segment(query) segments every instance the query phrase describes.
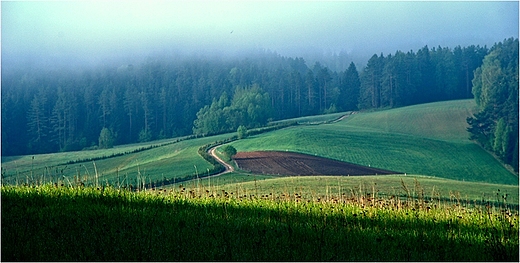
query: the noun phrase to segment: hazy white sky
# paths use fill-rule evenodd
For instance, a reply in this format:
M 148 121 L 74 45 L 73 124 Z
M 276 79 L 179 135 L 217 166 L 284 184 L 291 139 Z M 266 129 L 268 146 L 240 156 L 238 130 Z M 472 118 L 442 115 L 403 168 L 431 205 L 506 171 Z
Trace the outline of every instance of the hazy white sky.
M 269 49 L 288 56 L 303 56 L 307 50 L 346 51 L 372 54 L 381 52 L 392 53 L 399 49 L 406 51 L 411 49 L 416 50 L 424 46 L 446 46 L 478 44 L 489 46 L 508 37 L 518 37 L 518 2 L 407 2 L 299 1 L 142 1 L 2 2 L 2 55 L 12 59 L 18 56 L 47 57 L 102 57 L 117 54 L 144 54 L 173 50 L 217 50 L 231 52 L 248 48 L 258 48 Z

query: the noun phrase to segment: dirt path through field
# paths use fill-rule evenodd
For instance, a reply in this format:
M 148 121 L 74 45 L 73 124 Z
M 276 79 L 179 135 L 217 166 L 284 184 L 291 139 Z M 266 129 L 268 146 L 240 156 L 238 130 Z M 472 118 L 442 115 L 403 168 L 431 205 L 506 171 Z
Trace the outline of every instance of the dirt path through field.
M 358 113 L 355 111 L 353 111 L 349 113 L 344 115 L 337 119 L 333 121 L 332 122 L 332 123 L 336 123 L 352 115 Z
M 213 177 L 220 176 L 220 175 L 232 172 L 234 171 L 234 167 L 224 161 L 214 153 L 217 147 L 221 146 L 221 145 L 210 148 L 208 151 L 208 153 L 220 163 L 224 166 L 225 170 L 222 172 L 208 177 L 206 178 Z

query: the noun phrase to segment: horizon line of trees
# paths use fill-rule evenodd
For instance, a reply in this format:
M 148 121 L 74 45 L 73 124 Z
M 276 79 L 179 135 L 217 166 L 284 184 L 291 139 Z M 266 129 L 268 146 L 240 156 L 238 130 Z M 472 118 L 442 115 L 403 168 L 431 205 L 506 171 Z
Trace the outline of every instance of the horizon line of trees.
M 473 98 L 471 91 L 474 70 L 482 65 L 482 59 L 489 53 L 486 47 L 473 46 L 449 48 L 445 47 L 430 48 L 426 46 L 419 50 L 385 55 L 374 55 L 363 69 L 358 70 L 353 62 L 345 71 L 333 71 L 317 62 L 310 68 L 303 58 L 287 58 L 271 52 L 251 58 L 232 60 L 207 59 L 201 58 L 183 61 L 160 59 L 149 59 L 138 65 L 127 65 L 77 71 L 16 71 L 2 72 L 2 155 L 22 155 L 86 149 L 98 144 L 102 147 L 176 137 L 186 135 L 233 131 L 240 125 L 250 128 L 261 126 L 269 120 L 276 120 L 341 111 L 394 107 L 444 100 Z

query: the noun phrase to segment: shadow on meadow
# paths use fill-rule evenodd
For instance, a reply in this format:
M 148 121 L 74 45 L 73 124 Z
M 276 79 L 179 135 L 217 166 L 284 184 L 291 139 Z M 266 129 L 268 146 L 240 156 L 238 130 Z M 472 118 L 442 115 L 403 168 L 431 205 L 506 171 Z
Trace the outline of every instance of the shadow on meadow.
M 480 216 L 467 214 L 444 216 L 429 216 L 433 211 L 379 209 L 341 204 L 324 204 L 313 202 L 278 202 L 245 198 L 188 198 L 166 193 L 158 194 L 140 194 L 110 189 L 57 188 L 53 190 L 43 190 L 38 187 L 8 187 L 2 186 L 2 261 L 518 261 L 518 217 L 513 217 L 514 223 L 482 211 Z M 469 216 L 476 216 L 481 222 L 466 220 Z

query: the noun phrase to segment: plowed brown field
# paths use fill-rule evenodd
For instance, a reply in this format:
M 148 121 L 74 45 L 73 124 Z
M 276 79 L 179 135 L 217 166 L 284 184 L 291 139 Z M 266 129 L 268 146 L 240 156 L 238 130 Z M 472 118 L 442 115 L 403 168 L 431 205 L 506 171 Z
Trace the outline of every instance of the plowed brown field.
M 399 172 L 392 171 L 368 167 L 350 163 L 304 154 L 289 152 L 263 151 L 255 152 L 240 152 L 235 155 L 234 159 L 240 168 L 244 170 L 259 174 L 290 175 L 374 175 L 399 174 Z

